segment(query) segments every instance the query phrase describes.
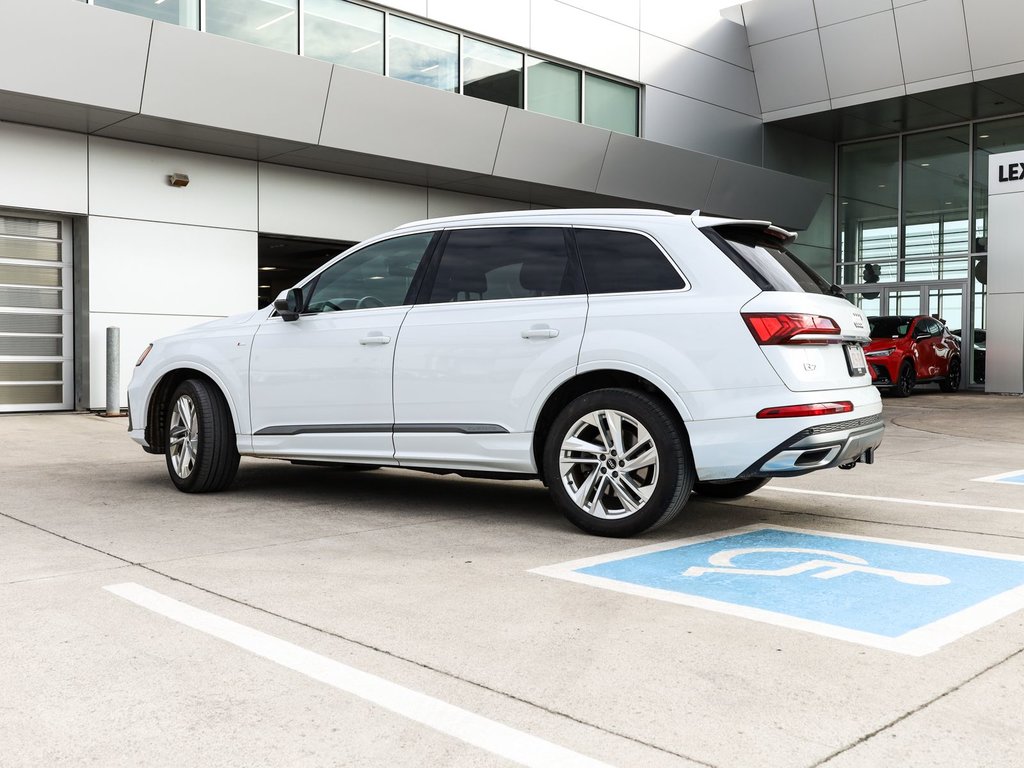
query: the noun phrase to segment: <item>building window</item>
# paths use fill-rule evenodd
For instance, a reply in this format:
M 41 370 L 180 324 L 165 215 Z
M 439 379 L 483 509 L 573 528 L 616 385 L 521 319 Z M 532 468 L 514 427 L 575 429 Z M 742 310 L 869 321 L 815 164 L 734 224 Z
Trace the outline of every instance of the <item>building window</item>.
M 463 94 L 508 106 L 521 108 L 523 104 L 523 68 L 524 57 L 522 53 L 466 37 L 463 41 Z
M 297 53 L 298 33 L 297 0 L 205 0 L 205 15 L 206 31 L 277 50 L 293 53 Z
M 634 136 L 638 135 L 639 90 L 635 87 L 587 73 L 585 80 L 584 102 L 585 106 L 584 122 L 590 125 Z
M 453 33 L 396 16 L 390 16 L 388 37 L 389 51 L 389 76 L 446 91 L 457 92 L 459 84 L 459 36 Z
M 839 283 L 846 284 L 892 282 L 897 279 L 899 215 L 899 138 L 891 138 L 842 146 L 839 150 L 838 226 L 839 230 Z
M 581 71 L 538 59 L 530 58 L 528 62 L 527 77 L 527 110 L 576 122 L 581 121 Z
M 94 0 L 94 5 L 135 14 L 159 21 L 198 30 L 198 0 L 167 0 L 158 4 L 151 0 Z
M 1007 119 L 975 124 L 974 165 L 974 238 L 972 244 L 972 251 L 982 253 L 987 252 L 988 224 L 987 226 L 989 155 L 1024 150 L 1024 117 L 1015 117 Z
M 384 47 L 383 40 L 384 16 L 382 12 L 342 0 L 305 0 L 303 16 L 304 55 L 380 75 L 384 73 Z

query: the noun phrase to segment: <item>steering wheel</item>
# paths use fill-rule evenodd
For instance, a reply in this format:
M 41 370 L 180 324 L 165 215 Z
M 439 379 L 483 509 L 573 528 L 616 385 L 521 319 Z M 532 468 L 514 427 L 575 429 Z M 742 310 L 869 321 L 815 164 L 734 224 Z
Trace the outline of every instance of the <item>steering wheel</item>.
M 382 300 L 372 295 L 368 295 L 359 299 L 356 305 L 356 308 L 377 308 L 386 306 Z

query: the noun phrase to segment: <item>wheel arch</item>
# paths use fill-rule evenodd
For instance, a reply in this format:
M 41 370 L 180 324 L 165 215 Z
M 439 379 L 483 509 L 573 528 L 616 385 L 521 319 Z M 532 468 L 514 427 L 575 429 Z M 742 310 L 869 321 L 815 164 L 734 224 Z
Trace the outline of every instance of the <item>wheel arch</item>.
M 182 382 L 189 379 L 199 379 L 207 382 L 217 390 L 227 405 L 236 433 L 239 429 L 239 421 L 234 404 L 225 386 L 208 372 L 193 367 L 182 367 L 172 369 L 162 374 L 152 391 L 147 408 L 146 415 L 145 437 L 151 453 L 163 453 L 167 446 L 167 422 L 171 395 Z
M 689 412 L 679 396 L 661 380 L 647 372 L 639 372 L 617 368 L 602 367 L 578 373 L 560 384 L 549 394 L 541 406 L 533 423 L 533 436 L 532 449 L 534 462 L 541 480 L 544 480 L 543 457 L 544 445 L 551 427 L 561 410 L 574 399 L 588 392 L 608 388 L 621 388 L 643 391 L 661 401 L 676 418 L 680 429 L 688 445 L 689 437 L 684 424 L 691 419 Z

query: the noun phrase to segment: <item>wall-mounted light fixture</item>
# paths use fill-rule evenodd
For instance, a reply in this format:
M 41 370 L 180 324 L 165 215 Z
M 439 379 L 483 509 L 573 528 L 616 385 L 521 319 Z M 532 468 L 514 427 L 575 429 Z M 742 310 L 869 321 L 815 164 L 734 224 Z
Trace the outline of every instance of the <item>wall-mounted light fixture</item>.
M 168 182 L 171 187 L 184 187 L 188 185 L 190 180 L 188 174 L 175 173 L 168 175 Z

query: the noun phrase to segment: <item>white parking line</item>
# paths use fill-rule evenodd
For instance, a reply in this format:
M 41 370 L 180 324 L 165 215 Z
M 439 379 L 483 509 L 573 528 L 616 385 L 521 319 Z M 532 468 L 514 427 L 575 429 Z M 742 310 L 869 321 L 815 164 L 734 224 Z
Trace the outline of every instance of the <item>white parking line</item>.
M 267 634 L 181 602 L 133 582 L 104 586 L 107 591 L 180 623 L 222 640 L 319 681 L 366 700 L 383 708 L 521 765 L 539 768 L 611 768 L 607 764 L 376 676 L 359 670 Z
M 945 508 L 971 510 L 1005 512 L 1019 514 L 1024 514 L 1024 509 L 989 506 L 960 504 L 910 499 L 841 493 L 790 488 L 773 485 L 765 485 L 760 491 L 778 492 L 813 495 L 875 501 L 890 503 Z

